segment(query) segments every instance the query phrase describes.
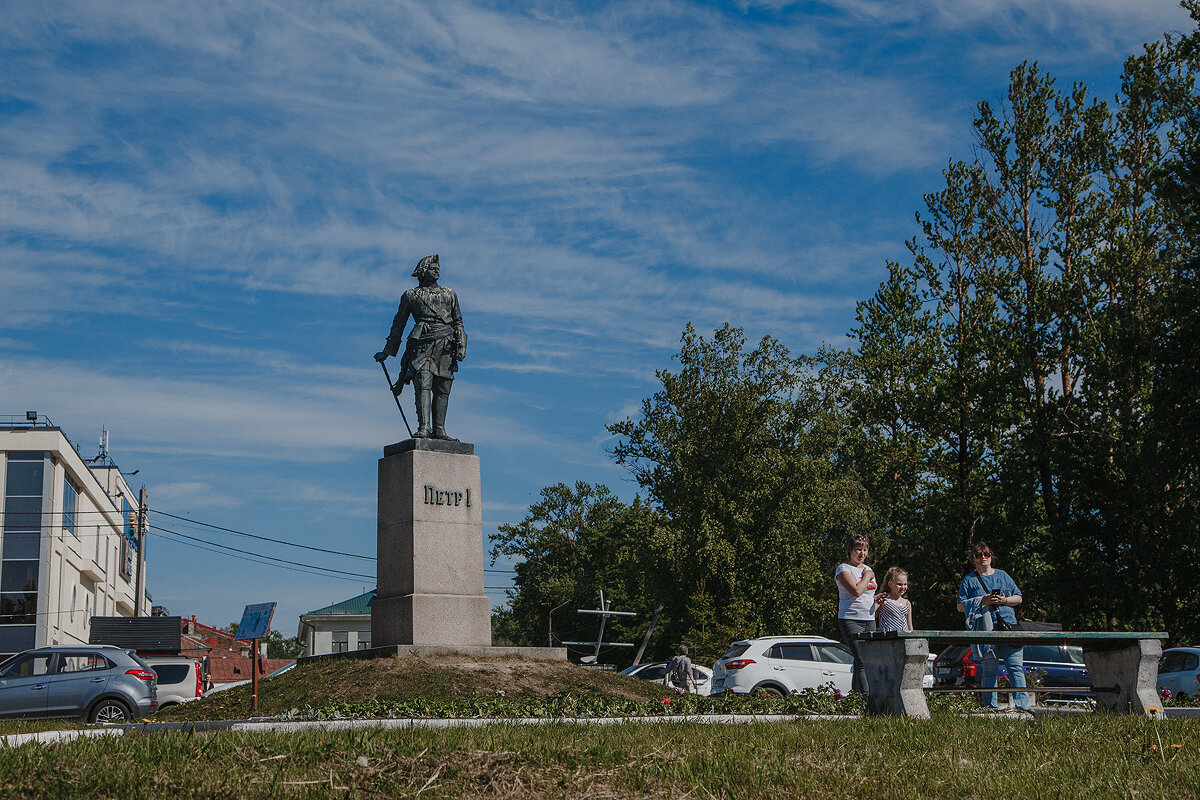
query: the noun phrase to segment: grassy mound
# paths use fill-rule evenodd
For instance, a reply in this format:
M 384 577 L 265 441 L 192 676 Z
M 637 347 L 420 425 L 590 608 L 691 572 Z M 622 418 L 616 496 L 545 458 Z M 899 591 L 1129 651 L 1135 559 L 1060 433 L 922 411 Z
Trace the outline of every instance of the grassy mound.
M 384 707 L 424 706 L 429 710 L 421 716 L 443 716 L 438 711 L 460 707 L 468 710 L 485 702 L 500 708 L 556 697 L 570 696 L 605 701 L 642 703 L 661 700 L 668 689 L 616 673 L 585 669 L 565 661 L 528 660 L 509 657 L 441 654 L 363 659 L 329 659 L 303 664 L 269 681 L 260 680 L 257 716 L 277 716 L 304 709 L 353 708 L 372 703 Z M 243 685 L 155 714 L 154 721 L 193 721 L 251 717 L 251 686 Z
M 298 719 L 486 717 L 490 718 L 640 716 L 716 713 L 727 714 L 860 714 L 865 708 L 860 696 L 843 697 L 830 686 L 785 697 L 753 697 L 728 693 L 719 697 L 677 696 L 673 689 L 615 673 L 590 670 L 562 661 L 529 660 L 502 656 L 476 656 L 444 654 L 363 659 L 327 659 L 302 665 L 269 681 L 260 681 L 257 712 L 251 712 L 251 687 L 245 685 L 154 714 L 153 721 L 197 721 L 243 719 L 251 716 Z

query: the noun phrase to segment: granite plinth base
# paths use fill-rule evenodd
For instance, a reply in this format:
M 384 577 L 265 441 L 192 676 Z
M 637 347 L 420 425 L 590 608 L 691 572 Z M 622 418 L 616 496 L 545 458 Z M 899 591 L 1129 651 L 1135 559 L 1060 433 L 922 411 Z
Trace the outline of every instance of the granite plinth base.
M 372 642 L 378 642 L 382 645 L 407 645 L 448 647 L 459 646 L 488 647 L 491 643 L 491 604 L 487 596 L 442 594 L 410 594 L 383 598 L 377 595 L 372 602 Z
M 377 592 L 371 608 L 373 645 L 489 646 L 491 642 L 491 600 L 485 595 L 480 466 L 472 444 L 431 439 L 413 439 L 385 447 L 386 456 L 379 461 L 377 556 Z

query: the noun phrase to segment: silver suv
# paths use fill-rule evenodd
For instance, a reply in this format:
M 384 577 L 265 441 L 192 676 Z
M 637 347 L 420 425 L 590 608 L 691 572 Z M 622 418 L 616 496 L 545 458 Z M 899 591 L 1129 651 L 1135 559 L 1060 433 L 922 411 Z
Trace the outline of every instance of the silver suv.
M 111 722 L 128 721 L 157 710 L 157 691 L 154 672 L 131 651 L 107 645 L 82 645 L 78 646 L 50 646 L 18 653 L 0 664 L 0 717 L 80 717 L 92 722 Z

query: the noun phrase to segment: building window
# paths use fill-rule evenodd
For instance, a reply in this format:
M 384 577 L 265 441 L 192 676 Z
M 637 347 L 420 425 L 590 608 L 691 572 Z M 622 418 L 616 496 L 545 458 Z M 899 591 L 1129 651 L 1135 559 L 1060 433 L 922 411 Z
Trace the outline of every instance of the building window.
M 357 634 L 357 649 L 362 650 L 366 650 L 371 648 L 371 630 L 359 631 Z
M 343 653 L 348 651 L 348 631 L 334 631 L 332 634 L 332 653 Z
M 74 485 L 68 480 L 64 480 L 63 504 L 62 519 L 62 527 L 73 535 L 79 538 L 76 526 L 76 511 L 78 491 Z
M 17 651 L 33 647 L 34 631 L 33 625 L 37 615 L 45 456 L 44 452 L 10 451 L 7 455 L 4 501 L 2 556 L 0 563 L 0 626 L 10 626 L 0 636 L 0 653 Z

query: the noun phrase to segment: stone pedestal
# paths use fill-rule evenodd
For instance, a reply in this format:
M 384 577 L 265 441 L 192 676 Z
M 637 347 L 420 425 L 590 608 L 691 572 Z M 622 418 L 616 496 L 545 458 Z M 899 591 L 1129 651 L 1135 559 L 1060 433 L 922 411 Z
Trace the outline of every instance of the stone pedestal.
M 1157 670 L 1162 654 L 1161 641 L 1156 639 L 1139 639 L 1110 648 L 1084 645 L 1083 658 L 1095 688 L 1099 708 L 1116 713 L 1132 713 L 1153 716 L 1162 713 L 1162 702 L 1157 693 Z
M 858 647 L 869 686 L 868 711 L 877 714 L 896 714 L 928 719 L 930 715 L 924 694 L 923 681 L 929 650 L 928 639 L 875 639 L 858 641 Z
M 379 463 L 377 592 L 372 604 L 372 644 L 376 647 L 399 645 L 458 646 L 486 647 L 491 645 L 490 602 L 484 591 L 481 491 L 479 461 L 472 444 L 426 439 L 414 439 L 387 446 Z

